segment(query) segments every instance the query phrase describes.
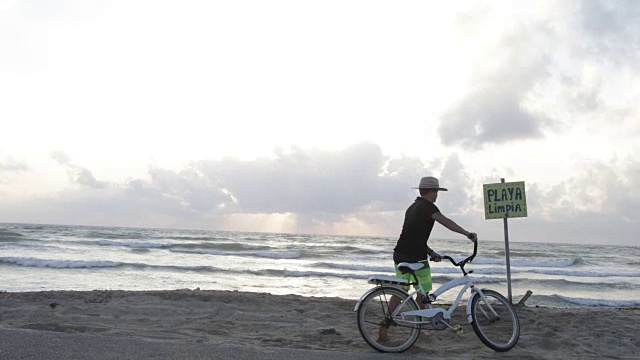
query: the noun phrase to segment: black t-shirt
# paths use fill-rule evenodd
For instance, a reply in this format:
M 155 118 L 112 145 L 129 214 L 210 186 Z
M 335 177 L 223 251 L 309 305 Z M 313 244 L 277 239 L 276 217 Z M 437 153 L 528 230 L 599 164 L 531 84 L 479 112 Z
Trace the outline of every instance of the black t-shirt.
M 427 242 L 435 222 L 432 218 L 432 215 L 440 212 L 436 205 L 419 196 L 412 205 L 406 210 L 402 231 L 400 237 L 394 250 L 393 258 L 395 263 L 406 262 L 416 262 L 428 259 L 427 248 Z

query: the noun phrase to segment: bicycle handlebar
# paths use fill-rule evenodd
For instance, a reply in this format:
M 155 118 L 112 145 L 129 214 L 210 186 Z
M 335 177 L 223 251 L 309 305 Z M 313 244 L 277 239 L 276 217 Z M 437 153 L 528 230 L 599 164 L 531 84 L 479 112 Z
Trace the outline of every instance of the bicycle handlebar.
M 443 259 L 446 259 L 450 261 L 454 266 L 458 266 L 462 268 L 464 268 L 464 264 L 465 265 L 470 262 L 474 259 L 477 253 L 477 252 L 478 240 L 474 241 L 474 250 L 472 255 L 461 261 L 457 263 L 454 260 L 454 259 L 449 256 L 443 256 Z

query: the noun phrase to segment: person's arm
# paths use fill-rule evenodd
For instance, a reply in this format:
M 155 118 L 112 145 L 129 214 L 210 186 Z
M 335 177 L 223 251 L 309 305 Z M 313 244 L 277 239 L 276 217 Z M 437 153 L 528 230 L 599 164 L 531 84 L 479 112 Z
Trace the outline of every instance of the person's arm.
M 427 250 L 427 254 L 430 255 L 434 250 L 427 245 L 426 246 Z
M 465 236 L 472 241 L 476 241 L 478 236 L 474 233 L 469 232 L 464 229 L 452 220 L 448 218 L 441 213 L 436 213 L 432 215 L 432 219 L 433 219 L 444 226 L 448 229 L 454 232 L 461 234 Z
M 441 255 L 437 253 L 433 250 L 429 248 L 428 254 L 430 258 L 430 260 L 435 262 L 439 262 L 442 260 L 442 256 Z

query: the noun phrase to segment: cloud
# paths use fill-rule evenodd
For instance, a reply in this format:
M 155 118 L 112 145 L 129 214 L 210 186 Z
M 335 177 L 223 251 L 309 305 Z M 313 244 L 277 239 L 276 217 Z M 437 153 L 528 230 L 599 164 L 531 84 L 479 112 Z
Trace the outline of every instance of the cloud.
M 269 217 L 288 216 L 295 219 L 297 231 L 325 231 L 338 224 L 357 223 L 358 214 L 365 213 L 367 218 L 380 219 L 383 214 L 403 212 L 417 194 L 410 187 L 415 186 L 421 176 L 434 173 L 435 166 L 427 166 L 416 158 L 391 159 L 383 154 L 378 144 L 363 143 L 337 151 L 325 151 L 295 147 L 287 150 L 279 150 L 270 158 L 261 158 L 249 161 L 230 158 L 195 162 L 179 171 L 156 168 L 149 169 L 150 180 L 134 179 L 121 184 L 100 182 L 85 168 L 74 164 L 66 154 L 61 152 L 52 153 L 51 157 L 66 167 L 72 181 L 82 187 L 66 190 L 57 197 L 37 200 L 38 204 L 23 208 L 24 213 L 29 212 L 29 207 L 50 211 L 49 218 L 59 222 L 79 221 L 100 223 L 150 226 L 191 225 L 195 227 L 238 226 L 232 222 Z M 252 224 L 245 224 L 244 228 L 251 228 Z M 162 223 L 151 223 L 160 219 Z
M 542 137 L 542 128 L 548 120 L 545 115 L 527 106 L 527 93 L 550 75 L 548 69 L 551 57 L 546 44 L 551 32 L 545 25 L 533 23 L 520 25 L 510 32 L 505 31 L 496 44 L 486 44 L 488 50 L 474 65 L 474 74 L 470 91 L 449 109 L 443 113 L 438 131 L 442 142 L 450 146 L 459 144 L 468 148 L 478 148 L 485 144 L 497 144 L 521 139 L 538 138 Z M 477 24 L 475 26 L 481 27 L 487 24 Z
M 230 159 L 219 161 L 204 161 L 195 165 L 210 181 L 227 190 L 237 199 L 237 206 L 240 211 L 251 213 L 280 213 L 284 212 L 340 214 L 352 212 L 369 204 L 374 194 L 379 194 L 377 205 L 381 210 L 393 207 L 398 194 L 390 189 L 408 188 L 412 179 L 401 178 L 397 176 L 380 176 L 388 159 L 383 156 L 379 146 L 371 144 L 358 144 L 337 152 L 312 150 L 306 151 L 295 147 L 289 152 L 279 151 L 274 159 L 260 159 L 249 162 Z M 403 166 L 396 161 L 393 166 Z
M 601 61 L 611 61 L 620 65 L 638 67 L 638 60 L 640 60 L 640 20 L 640 2 L 632 0 L 604 1 L 603 0 L 582 0 L 577 3 L 577 15 L 578 29 L 584 33 L 584 42 L 577 44 L 578 50 Z
M 589 159 L 575 162 L 572 175 L 552 186 L 528 185 L 527 194 L 529 217 L 518 224 L 522 232 L 529 232 L 541 241 L 589 243 L 605 243 L 637 245 L 637 234 L 640 228 L 640 169 L 633 157 L 622 159 L 614 159 L 607 161 Z
M 0 172 L 13 172 L 26 171 L 28 170 L 28 166 L 24 162 L 15 160 L 14 159 L 10 157 L 6 157 L 5 159 L 0 159 Z
M 130 193 L 137 195 L 145 193 L 151 194 L 155 194 L 156 197 L 160 197 L 173 204 L 179 211 L 175 211 L 175 215 L 186 214 L 203 214 L 233 207 L 236 200 L 224 187 L 219 187 L 196 169 L 190 168 L 180 171 L 175 171 L 153 168 L 149 170 L 151 177 L 151 182 L 147 183 L 140 181 L 133 183 L 137 186 L 129 188 Z
M 51 159 L 52 159 L 62 165 L 69 165 L 71 161 L 70 157 L 65 153 L 61 151 L 52 151 L 50 154 Z
M 620 88 L 629 88 L 628 78 L 639 77 L 640 43 L 640 4 L 636 1 L 577 1 L 560 3 L 552 9 L 530 9 L 523 14 L 516 11 L 508 15 L 514 20 L 510 23 L 499 22 L 502 8 L 484 9 L 473 8 L 471 12 L 484 11 L 484 16 L 467 16 L 458 22 L 462 34 L 461 43 L 467 45 L 473 67 L 473 76 L 468 90 L 441 115 L 438 131 L 442 143 L 448 146 L 461 145 L 468 149 L 478 149 L 485 145 L 505 144 L 515 141 L 542 138 L 546 133 L 569 129 L 576 122 L 598 121 L 616 111 L 616 117 L 627 117 L 635 112 L 637 97 L 633 99 L 633 90 L 620 95 Z M 493 37 L 477 29 L 490 29 L 498 35 Z M 494 23 L 502 24 L 500 28 L 495 27 Z
M 442 208 L 443 213 L 450 214 L 455 216 L 462 215 L 477 208 L 478 204 L 474 202 L 479 190 L 477 182 L 473 180 L 465 170 L 465 167 L 457 154 L 452 154 L 447 160 L 442 172 L 441 177 L 446 183 L 442 182 L 449 191 L 439 196 L 438 202 Z
M 70 157 L 66 153 L 59 151 L 52 151 L 50 156 L 53 160 L 66 167 L 69 177 L 76 183 L 82 186 L 97 189 L 102 189 L 107 187 L 109 183 L 102 181 L 98 181 L 89 170 L 83 167 L 72 164 Z
M 417 195 L 413 187 L 422 176 L 435 174 L 450 191 L 439 197 L 438 206 L 460 224 L 499 239 L 500 223 L 483 220 L 481 184 L 504 177 L 545 182 L 527 182 L 531 217 L 513 222 L 531 240 L 572 239 L 579 228 L 581 237 L 606 238 L 607 228 L 625 238 L 637 224 L 639 169 L 627 160 L 616 159 L 637 143 L 640 67 L 640 4 L 636 1 L 601 1 L 519 2 L 516 7 L 494 2 L 470 2 L 457 24 L 459 41 L 452 41 L 450 17 L 460 6 L 442 8 L 434 22 L 403 18 L 400 28 L 391 22 L 382 31 L 374 19 L 386 15 L 371 7 L 371 16 L 355 32 L 349 15 L 363 10 L 357 4 L 341 14 L 325 6 L 323 16 L 302 7 L 287 10 L 305 15 L 297 18 L 271 5 L 249 15 L 242 9 L 219 4 L 205 12 L 200 5 L 175 8 L 159 4 L 150 15 L 146 5 L 112 4 L 102 1 L 11 1 L 0 4 L 0 43 L 0 68 L 7 78 L 1 90 L 10 127 L 1 143 L 9 151 L 29 149 L 30 164 L 0 156 L 1 189 L 14 199 L 32 196 L 31 191 L 65 188 L 57 196 L 1 205 L 5 218 L 72 223 L 79 221 L 92 224 L 323 232 L 398 233 L 404 211 Z M 251 161 L 228 158 L 193 162 L 181 168 L 146 167 L 145 158 L 162 163 L 233 153 L 252 156 L 291 141 L 333 147 L 368 139 L 390 147 L 365 142 L 336 151 L 290 147 Z M 96 146 L 97 138 L 82 136 L 87 130 L 107 121 L 101 139 L 119 138 L 118 147 Z M 38 152 L 65 143 L 69 152 L 53 152 L 54 168 Z M 438 155 L 427 163 L 412 156 L 388 157 L 384 151 Z M 105 181 L 107 170 L 111 179 L 124 179 L 127 170 L 139 165 L 144 169 L 128 181 Z M 73 151 L 84 151 L 92 161 L 81 165 Z M 177 31 L 165 26 L 168 17 L 182 24 Z M 329 17 L 338 25 L 329 32 L 321 30 Z M 307 50 L 287 54 L 293 43 Z M 453 236 L 438 226 L 438 236 Z M 606 230 L 591 229 L 597 223 Z M 446 29 L 444 36 L 433 29 Z
M 538 138 L 542 136 L 541 125 L 545 117 L 534 114 L 523 108 L 520 97 L 506 89 L 498 89 L 494 91 L 488 90 L 479 90 L 467 96 L 455 107 L 443 115 L 442 122 L 439 128 L 439 135 L 444 144 L 450 146 L 460 144 L 465 147 L 477 148 L 485 144 L 497 144 L 521 139 Z
M 0 159 L 0 185 L 4 185 L 10 182 L 9 179 L 21 173 L 29 171 L 29 167 L 24 161 L 20 161 L 16 160 L 9 156 Z M 5 196 L 4 189 L 0 188 L 0 196 Z
M 509 234 L 512 241 L 535 241 L 565 243 L 589 243 L 638 245 L 637 234 L 640 230 L 640 164 L 636 161 L 638 149 L 626 157 L 603 160 L 576 157 L 567 171 L 567 176 L 555 183 L 545 184 L 534 182 L 526 182 L 526 192 L 528 211 L 528 217 L 509 220 Z M 500 240 L 504 238 L 503 225 L 501 221 L 484 219 L 481 185 L 487 183 L 494 183 L 500 177 L 496 175 L 487 176 L 476 180 L 467 174 L 458 156 L 453 155 L 447 159 L 441 177 L 447 179 L 450 191 L 439 196 L 437 204 L 444 214 L 449 216 L 465 228 L 478 232 L 483 240 Z M 434 227 L 434 237 L 452 238 L 456 236 L 441 227 Z
M 640 4 L 636 1 L 618 1 L 582 0 L 571 3 L 563 10 L 566 15 L 563 19 L 557 19 L 559 31 L 555 40 L 559 45 L 555 47 L 553 78 L 541 92 L 546 91 L 555 98 L 555 103 L 548 111 L 555 108 L 565 112 L 577 118 L 587 122 L 590 118 L 583 115 L 596 114 L 600 118 L 604 117 L 617 119 L 631 117 L 637 112 L 637 92 L 628 88 L 635 88 L 633 79 L 640 78 Z M 628 89 L 621 93 L 619 89 Z
M 436 175 L 449 190 L 440 194 L 437 204 L 442 212 L 466 229 L 478 232 L 484 240 L 501 240 L 503 227 L 501 221 L 484 219 L 482 192 L 482 182 L 493 182 L 498 177 L 474 178 L 466 169 L 462 156 L 457 154 L 425 163 L 415 158 L 390 158 L 382 154 L 380 146 L 364 142 L 338 151 L 325 151 L 295 147 L 275 152 L 272 157 L 248 161 L 228 158 L 195 162 L 180 171 L 157 168 L 150 168 L 148 179 L 131 179 L 124 182 L 96 186 L 90 172 L 82 176 L 82 167 L 73 164 L 63 153 L 54 156 L 72 170 L 74 183 L 87 182 L 78 187 L 67 189 L 55 196 L 24 199 L 18 203 L 0 203 L 0 216 L 7 221 L 38 222 L 116 226 L 172 227 L 229 230 L 396 236 L 400 231 L 404 212 L 417 196 L 417 191 L 412 189 L 423 175 Z M 640 225 L 640 167 L 631 156 L 607 161 L 586 158 L 575 161 L 568 177 L 549 186 L 527 181 L 528 218 L 510 220 L 511 240 L 593 243 L 612 242 L 634 244 Z M 433 238 L 459 238 L 441 226 L 435 226 Z

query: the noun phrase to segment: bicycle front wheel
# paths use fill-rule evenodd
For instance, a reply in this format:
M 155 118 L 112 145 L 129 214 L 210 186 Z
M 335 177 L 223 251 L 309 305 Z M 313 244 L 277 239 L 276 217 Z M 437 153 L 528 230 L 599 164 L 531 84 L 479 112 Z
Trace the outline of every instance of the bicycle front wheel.
M 405 316 L 404 318 L 399 315 L 391 316 L 396 308 L 401 307 L 398 313 L 419 309 L 418 304 L 404 291 L 395 287 L 381 286 L 374 290 L 363 299 L 357 313 L 357 320 L 359 331 L 366 342 L 379 352 L 403 352 L 410 348 L 416 341 L 420 333 L 421 325 L 419 324 L 422 318 L 418 316 Z
M 478 294 L 473 297 L 471 308 L 472 326 L 474 331 L 480 340 L 487 346 L 496 351 L 507 351 L 514 347 L 519 339 L 520 331 L 519 319 L 514 309 L 507 299 L 497 292 L 490 290 L 482 290 L 486 301 Z

